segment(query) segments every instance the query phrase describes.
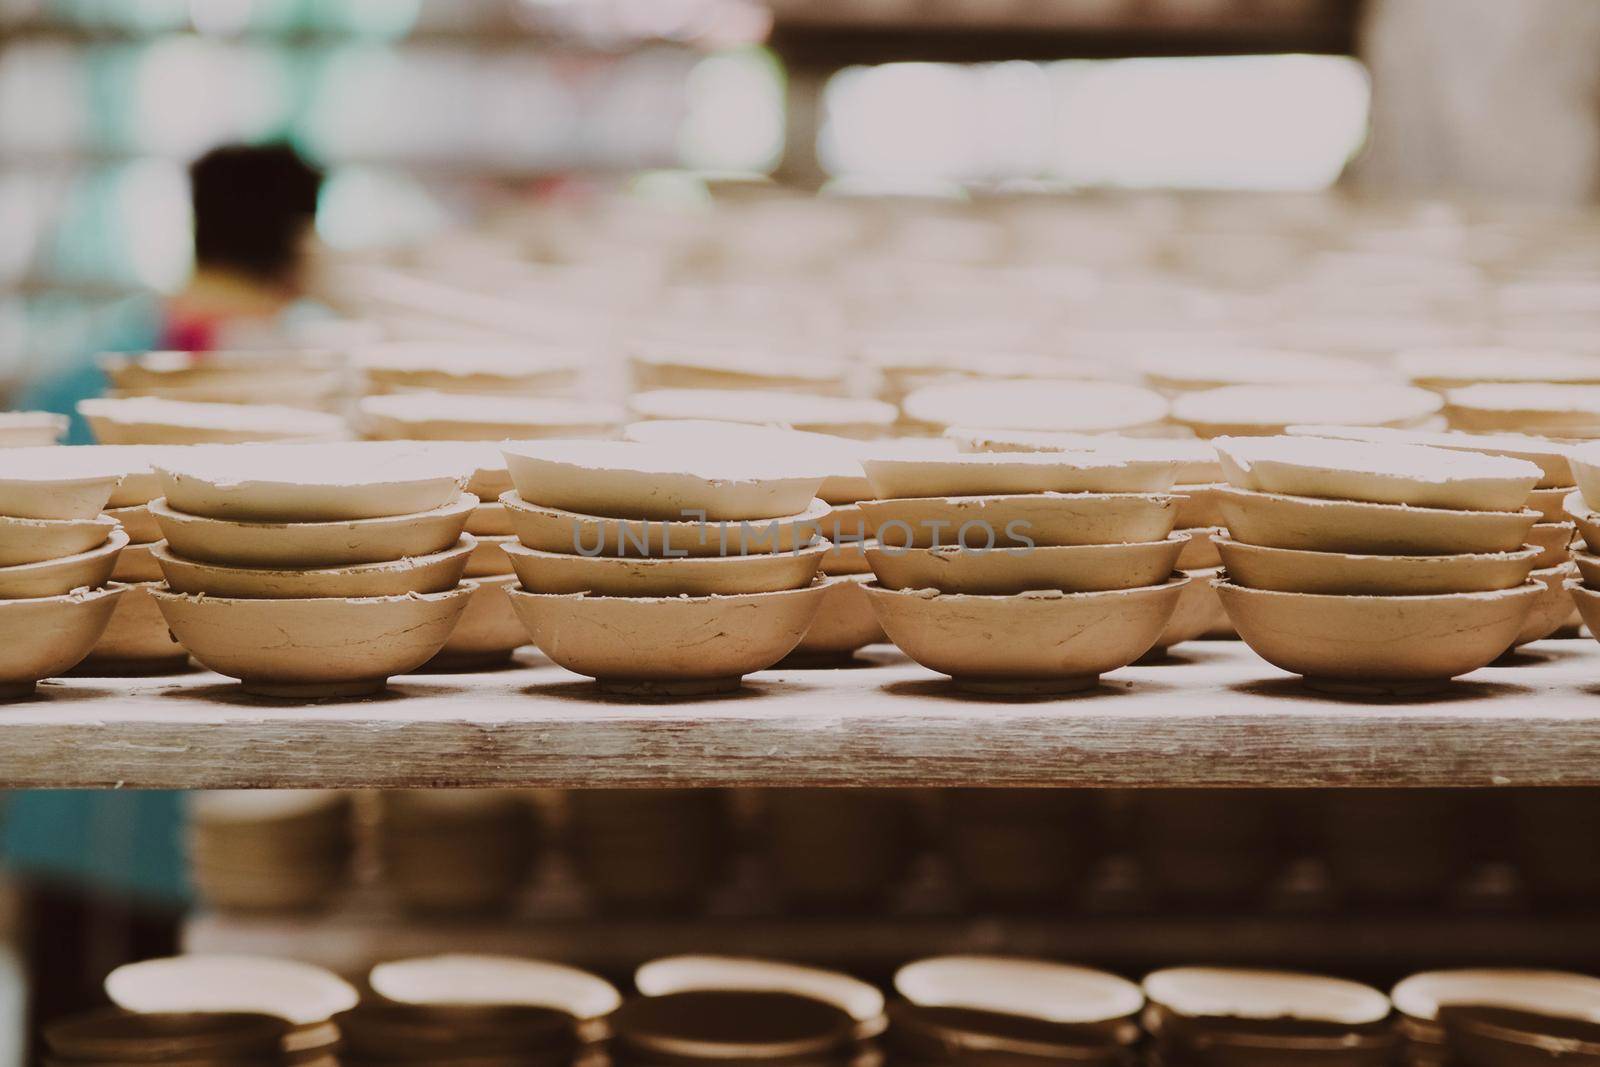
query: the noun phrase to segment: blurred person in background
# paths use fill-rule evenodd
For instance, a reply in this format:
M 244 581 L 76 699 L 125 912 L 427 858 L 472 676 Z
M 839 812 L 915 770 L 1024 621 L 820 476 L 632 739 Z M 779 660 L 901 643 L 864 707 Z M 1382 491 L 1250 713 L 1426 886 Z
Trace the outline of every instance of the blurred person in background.
M 19 400 L 18 408 L 62 412 L 75 418 L 68 442 L 82 443 L 90 440 L 74 409 L 79 400 L 103 394 L 107 384 L 94 359 L 98 352 L 184 351 L 202 355 L 218 349 L 263 347 L 279 336 L 284 319 L 295 312 L 306 292 L 306 250 L 311 239 L 323 175 L 286 144 L 221 146 L 207 153 L 190 166 L 195 268 L 184 288 L 170 297 L 141 296 L 116 306 L 90 333 L 97 339 L 93 349 L 33 383 Z

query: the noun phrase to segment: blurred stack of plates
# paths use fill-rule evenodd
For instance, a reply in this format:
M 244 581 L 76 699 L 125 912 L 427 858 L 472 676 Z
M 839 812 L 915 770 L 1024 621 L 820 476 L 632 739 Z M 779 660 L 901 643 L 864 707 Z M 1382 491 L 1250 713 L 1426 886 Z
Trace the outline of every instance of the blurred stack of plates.
M 194 793 L 190 800 L 189 854 L 193 881 L 202 901 L 221 909 L 245 911 L 306 911 L 326 906 L 346 881 L 353 849 L 349 797 L 341 792 L 316 790 L 241 790 Z

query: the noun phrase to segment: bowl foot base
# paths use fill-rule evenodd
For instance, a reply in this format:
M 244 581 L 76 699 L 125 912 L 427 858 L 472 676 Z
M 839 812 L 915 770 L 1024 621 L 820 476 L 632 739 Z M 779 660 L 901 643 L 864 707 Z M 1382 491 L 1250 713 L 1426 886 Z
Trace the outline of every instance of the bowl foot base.
M 25 699 L 33 696 L 36 692 L 36 681 L 26 681 L 24 682 L 13 682 L 0 684 L 0 701 L 8 701 Z
M 612 679 L 596 679 L 600 691 L 615 695 L 648 698 L 667 698 L 694 697 L 732 692 L 739 690 L 742 684 L 742 677 L 729 678 L 664 680 Z
M 1359 697 L 1410 697 L 1432 695 L 1447 690 L 1451 683 L 1449 679 L 1429 679 L 1410 681 L 1358 681 L 1305 677 L 1303 683 L 1307 689 L 1331 695 Z
M 290 700 L 316 700 L 373 696 L 384 692 L 388 679 L 364 679 L 350 681 L 294 683 L 244 680 L 240 683 L 241 691 L 250 695 Z
M 959 691 L 981 695 L 1014 696 L 1055 695 L 1083 692 L 1097 687 L 1099 683 L 1099 675 L 1072 677 L 1032 679 L 985 679 L 955 678 L 952 683 Z

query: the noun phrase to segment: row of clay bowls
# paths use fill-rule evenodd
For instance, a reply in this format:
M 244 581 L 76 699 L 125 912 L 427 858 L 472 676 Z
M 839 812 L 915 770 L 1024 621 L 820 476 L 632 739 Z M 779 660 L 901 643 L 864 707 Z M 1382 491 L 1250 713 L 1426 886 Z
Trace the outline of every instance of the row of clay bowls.
M 1566 585 L 1591 633 L 1600 635 L 1600 555 L 1596 555 L 1596 546 L 1600 546 L 1600 517 L 1596 505 L 1600 500 L 1600 452 L 1588 447 L 1572 463 L 1579 487 L 1563 499 L 1564 508 L 1582 534 L 1582 544 L 1572 550 L 1578 574 L 1567 581 Z
M 1294 436 L 1221 439 L 1214 442 L 1230 484 L 1221 497 L 1229 534 L 1216 537 L 1228 576 L 1216 586 L 1240 635 L 1260 656 L 1320 688 L 1363 693 L 1422 692 L 1491 662 L 1515 644 L 1532 622 L 1535 638 L 1559 627 L 1571 610 L 1560 592 L 1561 576 L 1541 582 L 1529 577 L 1544 550 L 1527 542 L 1541 512 L 1525 506 L 1541 481 L 1569 476 L 1559 455 L 1546 456 L 1549 469 L 1527 458 L 1418 444 Z

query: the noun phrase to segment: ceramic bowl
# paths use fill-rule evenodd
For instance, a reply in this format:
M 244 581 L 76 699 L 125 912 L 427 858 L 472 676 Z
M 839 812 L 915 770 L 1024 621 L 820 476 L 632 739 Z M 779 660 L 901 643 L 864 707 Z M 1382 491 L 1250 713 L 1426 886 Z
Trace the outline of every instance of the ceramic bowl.
M 162 538 L 159 525 L 149 511 L 147 503 L 127 507 L 107 509 L 103 514 L 104 517 L 117 521 L 129 535 L 131 544 L 146 544 Z
M 506 591 L 518 587 L 518 578 L 513 574 L 473 578 L 475 589 L 460 619 L 443 648 L 428 664 L 431 669 L 460 671 L 484 669 L 505 664 L 516 649 L 529 643 L 527 632 L 512 606 Z
M 471 578 L 505 575 L 513 570 L 512 563 L 506 551 L 509 546 L 516 544 L 516 538 L 512 535 L 502 535 L 476 538 L 477 543 L 467 562 L 465 576 Z
M 105 979 L 105 993 L 113 1003 L 124 1010 L 142 1014 L 165 1012 L 249 1012 L 276 1016 L 298 1028 L 316 1026 L 355 1006 L 359 999 L 356 989 L 325 969 L 304 963 L 267 957 L 197 954 L 151 959 L 117 967 Z M 294 1033 L 285 1042 L 286 1048 L 294 1048 Z
M 982 429 L 956 427 L 946 431 L 944 437 L 957 443 L 966 452 L 1111 452 L 1136 458 L 1177 462 L 1175 481 L 1179 484 L 1199 484 L 1220 482 L 1224 476 L 1215 450 L 1209 443 L 1195 439 L 1134 437 L 1117 435 Z
M 187 667 L 188 653 L 170 634 L 166 621 L 151 593 L 160 582 L 132 583 L 113 582 L 107 587 L 122 590 L 103 633 L 87 657 L 76 669 L 76 673 L 90 676 L 109 677 L 175 673 Z
M 842 575 L 829 582 L 816 615 L 801 641 L 786 660 L 784 664 L 815 665 L 836 665 L 850 660 L 855 652 L 869 645 L 887 642 L 888 638 L 865 592 L 865 586 L 875 579 L 870 570 L 866 573 Z
M 651 598 L 509 592 L 512 601 L 536 645 L 555 663 L 575 673 L 597 679 L 605 689 L 642 695 L 684 696 L 736 690 L 743 675 L 771 667 L 794 649 L 810 626 L 833 579 L 820 579 L 809 587 L 790 591 L 728 596 Z
M 1219 501 L 1230 536 L 1238 542 L 1269 547 L 1362 554 L 1417 555 L 1512 552 L 1526 543 L 1539 514 L 1531 509 L 1503 512 L 1465 511 L 1411 507 L 1404 505 L 1329 500 L 1264 493 L 1227 487 L 1219 492 Z
M 753 390 L 670 389 L 635 393 L 627 399 L 630 411 L 639 419 L 719 420 L 769 425 L 856 438 L 869 438 L 887 435 L 899 415 L 894 406 L 881 401 Z
M 1535 489 L 1529 495 L 1526 506 L 1540 512 L 1542 522 L 1564 522 L 1567 518 L 1565 500 L 1573 492 L 1570 486 L 1542 489 Z
M 163 581 L 163 574 L 154 553 L 155 542 L 135 545 L 130 544 L 118 556 L 110 576 L 112 580 L 127 583 L 158 582 Z
M 503 504 L 495 503 L 482 503 L 469 515 L 464 532 L 477 536 L 513 536 L 515 532 Z
M 1535 559 L 1534 569 L 1543 569 L 1558 565 L 1570 559 L 1570 548 L 1573 542 L 1576 524 L 1570 521 L 1557 523 L 1536 523 L 1530 530 L 1525 543 L 1540 549 L 1540 555 Z
M 940 431 L 956 426 L 992 430 L 1020 430 L 1087 433 L 1141 430 L 1163 422 L 1168 413 L 1168 402 L 1157 393 L 1123 383 L 1021 379 L 940 384 L 918 389 L 905 396 L 900 406 L 906 421 Z
M 282 1062 L 284 1038 L 292 1028 L 287 1021 L 261 1013 L 127 1013 L 117 1009 L 104 1009 L 50 1023 L 42 1033 L 54 1063 L 203 1063 L 221 1064 Z
M 1172 460 L 1126 458 L 1109 453 L 970 453 L 935 459 L 869 459 L 862 463 L 877 498 L 924 498 L 1048 492 L 1067 493 L 1164 493 L 1172 488 L 1177 468 Z
M 1531 579 L 1541 586 L 1543 593 L 1536 601 L 1514 643 L 1518 646 L 1550 637 L 1565 626 L 1573 610 L 1572 597 L 1566 592 L 1565 583 L 1578 577 L 1580 572 L 1575 563 L 1568 563 L 1532 572 Z
M 1291 426 L 1287 431 L 1290 436 L 1308 436 L 1360 441 L 1381 445 L 1418 445 L 1522 459 L 1535 463 L 1543 473 L 1537 487 L 1542 490 L 1575 485 L 1569 455 L 1572 447 L 1566 443 L 1543 438 L 1512 434 L 1473 434 L 1453 431 L 1437 432 L 1373 427 Z
M 1355 1026 L 1381 1023 L 1392 1013 L 1390 999 L 1379 990 L 1357 982 L 1307 973 L 1225 967 L 1175 967 L 1152 972 L 1142 982 L 1144 994 L 1151 1004 L 1163 1006 L 1186 1018 L 1251 1019 L 1290 1019 Z
M 346 436 L 345 422 L 340 416 L 279 405 L 204 403 L 141 397 L 137 398 L 105 398 L 79 401 L 78 411 L 87 421 L 97 442 L 107 445 L 184 445 L 297 440 L 338 441 Z
M 1579 384 L 1600 384 L 1600 361 L 1591 356 L 1532 351 L 1510 347 L 1454 347 L 1448 348 L 1402 350 L 1395 355 L 1396 371 L 1417 385 L 1436 390 L 1447 390 L 1480 383 L 1502 383 L 1525 382 Z
M 1600 590 L 1600 556 L 1583 549 L 1574 548 L 1572 552 L 1572 558 L 1586 587 Z
M 1360 426 L 1417 427 L 1436 417 L 1443 404 L 1438 394 L 1408 386 L 1371 384 L 1297 386 L 1243 385 L 1186 393 L 1172 401 L 1172 420 L 1205 439 L 1227 435 L 1254 436 L 1282 434 L 1288 426 L 1318 424 Z
M 1477 384 L 1447 391 L 1444 413 L 1451 429 L 1475 432 L 1502 433 L 1506 432 L 1562 438 L 1589 438 L 1600 436 L 1600 385 L 1559 385 L 1544 383 L 1516 383 L 1512 384 Z
M 37 680 L 62 675 L 85 658 L 104 632 L 123 590 L 119 587 L 80 590 L 63 595 L 19 600 L 0 600 L 0 643 L 8 652 L 0 664 L 0 698 L 13 699 L 32 693 Z
M 1224 522 L 1218 492 L 1224 486 L 1219 483 L 1197 484 L 1181 484 L 1174 485 L 1173 492 L 1179 499 L 1176 527 L 1180 529 L 1221 526 Z
M 107 543 L 110 536 L 117 528 L 116 519 L 105 515 L 90 518 L 57 520 L 0 517 L 0 568 L 43 562 L 88 552 Z
M 1262 658 L 1285 671 L 1302 676 L 1314 687 L 1337 692 L 1404 695 L 1436 690 L 1450 679 L 1487 665 L 1512 646 L 1538 600 L 1547 594 L 1544 585 L 1532 582 L 1507 590 L 1425 596 L 1334 596 L 1251 589 L 1220 579 L 1213 584 L 1241 638 Z
M 1571 463 L 1577 487 L 1586 505 L 1593 511 L 1600 502 L 1600 441 L 1574 446 L 1571 453 Z
M 457 500 L 470 472 L 457 458 L 434 450 L 352 444 L 337 445 L 257 445 L 217 449 L 195 449 L 180 461 L 161 461 L 157 466 L 168 506 L 189 515 L 240 522 L 297 523 L 335 522 L 409 515 L 447 506 Z
M 1221 601 L 1211 582 L 1223 575 L 1222 567 L 1186 569 L 1181 572 L 1191 580 L 1183 590 L 1174 613 L 1152 649 L 1151 653 L 1163 653 L 1173 646 L 1188 641 L 1215 636 L 1220 632 L 1231 632 L 1232 627 Z
M 271 386 L 288 387 L 300 382 L 309 374 L 336 372 L 343 363 L 330 353 L 312 350 L 286 349 L 282 350 L 215 351 L 196 353 L 184 351 L 155 351 L 129 354 L 109 353 L 98 358 L 97 363 L 112 385 L 119 389 L 161 388 L 209 383 L 237 383 L 264 387 Z
M 500 496 L 519 541 L 529 549 L 558 554 L 585 554 L 635 558 L 664 557 L 697 558 L 794 551 L 822 532 L 833 509 L 819 499 L 812 499 L 804 510 L 781 519 L 740 521 L 678 521 L 606 518 L 527 504 L 512 490 Z
M 1367 555 L 1271 548 L 1236 542 L 1223 535 L 1214 539 L 1230 579 L 1246 588 L 1313 594 L 1376 596 L 1421 596 L 1514 589 L 1527 581 L 1540 550 L 1529 546 L 1515 552 L 1424 556 Z
M 445 954 L 384 962 L 372 968 L 367 979 L 374 993 L 389 1003 L 449 1007 L 527 1006 L 552 1008 L 580 1020 L 597 1019 L 610 1014 L 623 1000 L 614 986 L 592 973 L 553 962 L 515 957 L 469 954 Z
M 935 589 L 941 592 L 1001 597 L 1031 590 L 1058 590 L 1070 593 L 1125 589 L 1163 584 L 1172 573 L 1189 538 L 1175 533 L 1162 542 L 1000 549 L 969 549 L 957 546 L 923 549 L 874 548 L 865 553 L 880 584 L 888 590 Z
M 832 541 L 823 557 L 819 573 L 830 575 L 852 575 L 871 573 L 871 568 L 866 556 L 866 548 L 877 548 L 877 542 L 869 539 L 853 537 L 847 540 Z M 864 523 L 861 527 L 864 533 Z
M 1145 1005 L 1145 996 L 1138 985 L 1104 971 L 1048 961 L 1005 956 L 949 955 L 919 960 L 902 966 L 893 977 L 894 989 L 909 1002 L 923 1008 L 951 1007 L 1003 1013 L 1064 1024 L 1100 1023 L 1136 1018 Z
M 1370 363 L 1350 358 L 1284 350 L 1228 349 L 1214 351 L 1173 353 L 1143 356 L 1136 361 L 1150 387 L 1172 394 L 1214 389 L 1237 385 L 1316 385 L 1347 386 L 1353 383 L 1380 380 L 1380 371 Z
M 358 401 L 354 418 L 364 437 L 383 440 L 497 441 L 546 437 L 588 437 L 611 436 L 627 417 L 621 407 L 568 399 L 429 393 L 401 393 L 366 397 Z
M 640 966 L 634 974 L 634 985 L 642 996 L 652 997 L 704 990 L 738 990 L 788 993 L 823 1001 L 845 1012 L 860 1026 L 881 1028 L 885 1005 L 884 995 L 874 986 L 839 971 L 750 957 L 710 955 L 677 955 L 655 959 Z
M 766 554 L 652 559 L 548 553 L 512 544 L 504 548 L 526 592 L 545 594 L 589 593 L 610 597 L 658 597 L 730 595 L 776 592 L 809 587 L 830 545 L 819 539 L 796 551 Z
M 841 361 L 821 359 L 781 359 L 767 353 L 757 357 L 742 349 L 726 350 L 676 344 L 643 346 L 630 353 L 628 363 L 635 392 L 662 390 L 730 390 L 741 389 L 804 393 L 822 395 L 841 395 L 848 390 L 849 365 Z
M 69 520 L 93 519 L 102 512 L 121 476 L 112 465 L 67 445 L 37 448 L 12 448 L 0 450 L 0 515 L 24 519 Z
M 0 447 L 18 447 L 47 446 L 55 444 L 68 427 L 70 421 L 66 416 L 49 412 L 36 411 L 0 412 Z
M 1511 511 L 1524 506 L 1543 472 L 1527 460 L 1411 445 L 1377 445 L 1364 442 L 1285 436 L 1262 438 L 1219 438 L 1213 441 L 1230 484 L 1238 488 L 1285 495 L 1456 510 Z
M 1222 562 L 1220 553 L 1213 539 L 1220 535 L 1226 535 L 1226 529 L 1221 527 L 1178 530 L 1178 534 L 1186 535 L 1188 540 L 1178 558 L 1176 569 L 1184 571 L 1206 569 L 1220 566 Z
M 467 518 L 477 505 L 476 498 L 463 494 L 455 503 L 418 514 L 325 523 L 269 523 L 237 522 L 192 516 L 169 507 L 160 497 L 148 505 L 172 553 L 192 561 L 251 568 L 310 569 L 386 562 L 445 551 L 460 540 Z
M 689 447 L 672 449 L 633 442 L 552 441 L 511 444 L 504 451 L 519 499 L 539 506 L 597 516 L 672 521 L 699 519 L 722 521 L 781 518 L 803 512 L 816 496 L 826 472 L 784 455 L 717 452 Z
M 919 664 L 954 678 L 959 687 L 981 693 L 1058 693 L 1094 688 L 1100 675 L 1136 661 L 1155 644 L 1171 618 L 1188 580 L 1179 576 L 1159 586 L 1089 593 L 1034 591 L 1012 596 L 976 596 L 938 593 L 932 590 L 891 591 L 873 583 L 864 587 L 889 638 Z
M 1568 495 L 1564 500 L 1564 509 L 1568 517 L 1572 518 L 1585 543 L 1600 545 L 1600 514 L 1589 508 L 1581 493 L 1575 492 Z
M 41 562 L 0 567 L 0 599 L 22 599 L 56 597 L 76 589 L 96 588 L 108 581 L 120 555 L 128 543 L 127 533 L 114 528 L 102 545 L 81 553 Z
M 586 357 L 582 352 L 545 347 L 492 348 L 482 344 L 456 345 L 428 342 L 396 342 L 370 346 L 355 353 L 351 364 L 366 380 L 371 392 L 383 393 L 404 391 L 461 393 L 484 396 L 523 395 L 545 395 L 571 387 L 579 379 Z
M 245 692 L 266 696 L 302 699 L 362 696 L 382 691 L 389 677 L 414 671 L 442 648 L 466 607 L 474 588 L 470 581 L 449 592 L 373 598 L 245 599 L 189 595 L 160 590 L 153 593 L 174 635 L 206 667 L 226 676 L 241 679 Z
M 1423 972 L 1406 977 L 1391 990 L 1392 1003 L 1408 1024 L 1419 1023 L 1425 1029 L 1435 1029 L 1441 1008 L 1454 1005 L 1477 1005 L 1534 1012 L 1542 1012 L 1600 1023 L 1600 978 L 1560 971 L 1525 968 L 1463 968 Z
M 460 581 L 477 541 L 465 534 L 456 545 L 441 552 L 393 561 L 340 567 L 296 570 L 234 567 L 192 560 L 173 554 L 164 541 L 149 547 L 170 589 L 173 593 L 244 599 L 368 598 L 440 593 L 453 589 Z
M 960 543 L 973 548 L 1084 545 L 1164 541 L 1172 532 L 1178 509 L 1176 497 L 1159 494 L 1040 494 L 902 499 L 859 502 L 870 534 L 887 546 L 921 548 Z

